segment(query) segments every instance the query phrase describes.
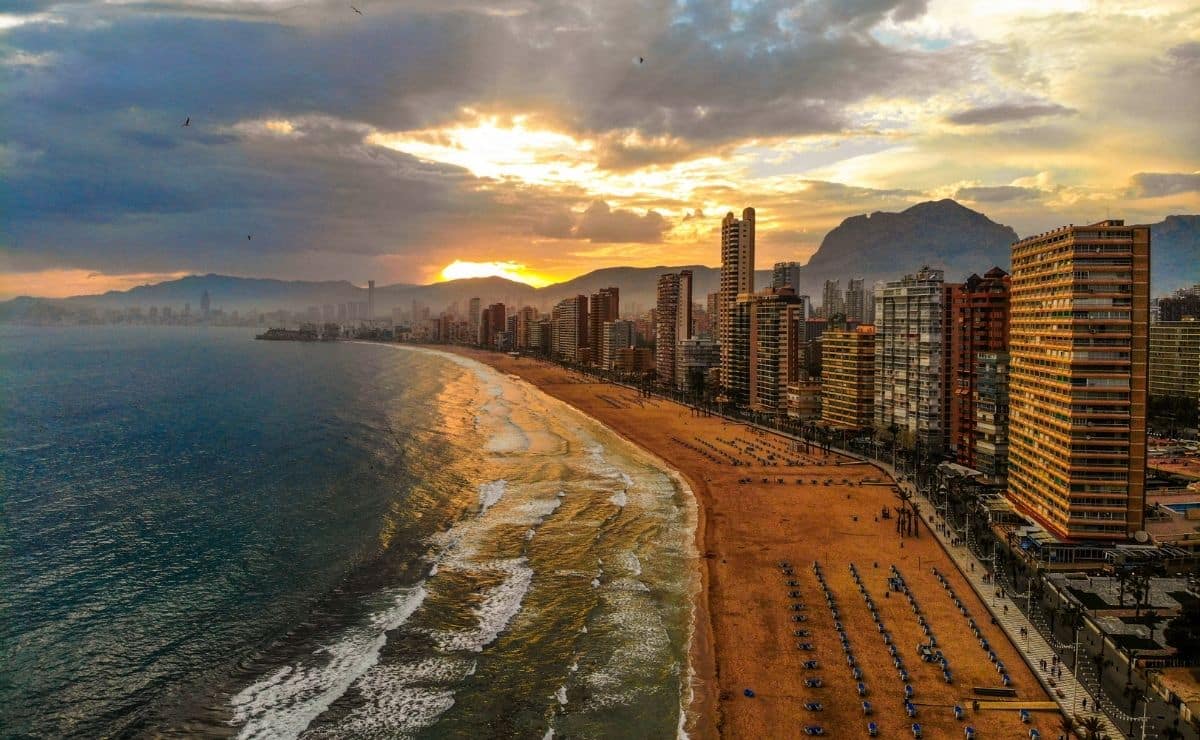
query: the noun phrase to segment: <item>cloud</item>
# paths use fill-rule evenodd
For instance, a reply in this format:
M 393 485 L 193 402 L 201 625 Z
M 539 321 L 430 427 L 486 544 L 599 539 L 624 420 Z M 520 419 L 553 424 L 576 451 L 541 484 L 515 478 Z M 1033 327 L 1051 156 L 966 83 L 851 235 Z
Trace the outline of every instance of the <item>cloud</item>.
M 974 108 L 958 112 L 947 117 L 949 122 L 961 125 L 986 125 L 1014 121 L 1020 121 L 1049 116 L 1060 116 L 1074 114 L 1077 110 L 1055 103 L 1029 103 L 1027 104 L 1004 104 Z
M 993 203 L 1036 199 L 1041 195 L 1041 191 L 1035 188 L 1007 185 L 1001 186 L 978 186 L 959 188 L 954 195 L 954 199 L 971 201 L 979 203 Z
M 1131 191 L 1132 197 L 1152 198 L 1173 195 L 1190 192 L 1200 192 L 1200 172 L 1184 173 L 1151 173 L 1141 172 L 1132 176 L 1131 181 L 1132 186 Z
M 640 216 L 632 211 L 613 210 L 603 201 L 597 200 L 587 208 L 575 230 L 575 235 L 593 242 L 608 243 L 652 243 L 661 241 L 664 233 L 668 225 L 665 218 L 655 211 L 649 211 Z

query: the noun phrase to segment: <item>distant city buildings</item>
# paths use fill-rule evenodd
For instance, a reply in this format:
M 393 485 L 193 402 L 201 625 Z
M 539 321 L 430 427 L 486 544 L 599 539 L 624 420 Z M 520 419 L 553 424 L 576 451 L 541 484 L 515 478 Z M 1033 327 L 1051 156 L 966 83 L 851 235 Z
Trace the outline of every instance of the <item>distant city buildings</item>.
M 591 295 L 589 300 L 588 321 L 588 346 L 592 348 L 592 358 L 594 362 L 600 363 L 601 348 L 603 344 L 603 336 L 604 324 L 620 319 L 619 288 L 615 287 L 606 287 Z
M 634 346 L 635 340 L 635 327 L 634 322 L 626 320 L 614 320 L 606 322 L 603 327 L 600 360 L 600 364 L 603 368 L 611 370 L 616 366 L 618 351 Z
M 715 340 L 705 337 L 698 337 L 679 340 L 676 348 L 674 383 L 676 390 L 698 393 L 707 390 L 707 379 L 711 370 L 720 367 L 720 346 Z
M 771 288 L 777 288 L 791 287 L 798 295 L 800 290 L 800 271 L 802 267 L 802 263 L 791 261 L 793 262 L 778 262 L 774 264 L 772 272 L 772 279 Z
M 1010 291 L 1010 276 L 1003 270 L 995 266 L 981 277 L 973 273 L 962 284 L 946 284 L 946 290 L 943 332 L 944 354 L 943 408 L 948 419 L 948 447 L 959 463 L 969 468 L 978 469 L 975 453 L 976 387 L 979 353 L 1004 352 L 1008 346 L 1008 326 Z
M 587 356 L 588 320 L 588 297 L 584 294 L 558 301 L 552 312 L 553 353 L 557 357 L 575 362 L 586 361 Z

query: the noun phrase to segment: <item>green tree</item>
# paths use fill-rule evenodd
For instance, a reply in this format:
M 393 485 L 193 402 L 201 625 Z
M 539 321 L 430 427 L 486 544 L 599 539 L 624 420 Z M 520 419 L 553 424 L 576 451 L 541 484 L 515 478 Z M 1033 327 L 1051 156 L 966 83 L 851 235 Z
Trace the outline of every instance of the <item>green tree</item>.
M 1200 660 L 1200 600 L 1194 600 L 1183 607 L 1179 616 L 1170 621 L 1165 628 L 1165 639 L 1167 644 L 1176 650 L 1177 657 L 1190 664 Z

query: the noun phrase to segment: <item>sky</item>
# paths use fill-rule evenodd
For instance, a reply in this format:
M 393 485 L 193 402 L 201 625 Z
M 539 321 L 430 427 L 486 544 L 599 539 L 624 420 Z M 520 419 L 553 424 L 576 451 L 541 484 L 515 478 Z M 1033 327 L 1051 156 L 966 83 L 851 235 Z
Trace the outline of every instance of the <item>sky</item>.
M 826 232 L 848 216 L 950 197 L 1024 234 L 1109 217 L 1152 223 L 1171 213 L 1200 213 L 1200 3 L 1061 0 L 732 0 L 390 0 L 177 0 L 78 2 L 0 0 L 0 297 L 92 293 L 196 273 L 307 279 L 416 283 L 496 273 L 539 285 L 612 265 L 718 264 L 720 217 L 749 205 L 757 208 L 757 266 L 810 257 Z

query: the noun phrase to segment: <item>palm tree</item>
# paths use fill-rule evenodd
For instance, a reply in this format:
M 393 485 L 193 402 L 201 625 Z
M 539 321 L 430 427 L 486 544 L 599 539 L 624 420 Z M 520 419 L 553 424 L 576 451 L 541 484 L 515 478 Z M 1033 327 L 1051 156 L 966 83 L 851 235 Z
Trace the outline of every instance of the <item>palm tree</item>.
M 1086 740 L 1101 740 L 1102 736 L 1103 725 L 1102 721 L 1098 715 L 1093 715 L 1085 717 L 1081 717 L 1077 715 L 1076 720 L 1079 727 L 1084 731 Z
M 1078 724 L 1076 719 L 1064 713 L 1065 714 L 1060 715 L 1060 727 L 1063 738 L 1071 738 L 1075 736 Z
M 1147 697 L 1146 691 L 1130 683 L 1125 686 L 1124 694 L 1129 697 L 1130 703 L 1129 716 L 1130 714 L 1130 736 L 1134 731 L 1134 723 L 1138 720 L 1135 716 L 1137 703 L 1146 701 Z

